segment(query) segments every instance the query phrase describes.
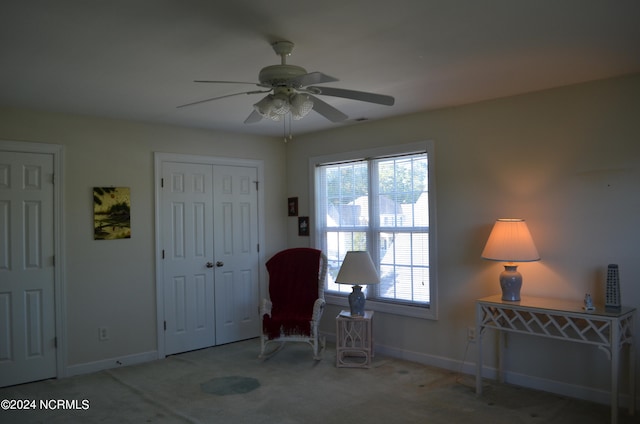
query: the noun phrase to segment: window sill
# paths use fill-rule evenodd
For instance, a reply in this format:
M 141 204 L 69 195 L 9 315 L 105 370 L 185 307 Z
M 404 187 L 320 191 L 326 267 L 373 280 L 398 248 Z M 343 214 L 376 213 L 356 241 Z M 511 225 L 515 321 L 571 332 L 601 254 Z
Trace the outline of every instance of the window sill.
M 437 320 L 437 314 L 432 304 L 431 307 L 424 307 L 390 303 L 371 300 L 366 300 L 366 310 L 372 310 L 378 312 L 423 319 Z M 337 295 L 332 293 L 325 292 L 325 299 L 328 304 L 344 307 L 348 309 L 349 305 L 346 296 Z

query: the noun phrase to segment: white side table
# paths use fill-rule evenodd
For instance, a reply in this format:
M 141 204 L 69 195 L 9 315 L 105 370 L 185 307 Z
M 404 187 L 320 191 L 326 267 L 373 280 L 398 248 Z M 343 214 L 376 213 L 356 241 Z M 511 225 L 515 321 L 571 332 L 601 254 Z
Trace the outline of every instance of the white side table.
M 336 367 L 366 368 L 370 368 L 374 354 L 373 349 L 373 338 L 372 327 L 373 311 L 365 311 L 364 317 L 352 317 L 349 311 L 342 310 L 336 318 Z

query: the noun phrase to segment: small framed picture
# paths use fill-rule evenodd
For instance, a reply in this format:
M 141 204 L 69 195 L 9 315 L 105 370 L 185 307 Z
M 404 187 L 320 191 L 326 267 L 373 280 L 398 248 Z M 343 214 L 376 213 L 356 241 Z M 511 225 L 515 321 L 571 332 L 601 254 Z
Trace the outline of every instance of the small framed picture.
M 129 187 L 112 187 L 93 187 L 94 228 L 94 240 L 106 240 L 127 239 L 131 239 L 131 224 L 130 220 L 131 208 L 131 196 Z
M 292 197 L 288 198 L 288 216 L 298 216 L 298 198 L 296 197 Z
M 299 217 L 298 220 L 298 235 L 301 236 L 309 236 L 309 217 Z

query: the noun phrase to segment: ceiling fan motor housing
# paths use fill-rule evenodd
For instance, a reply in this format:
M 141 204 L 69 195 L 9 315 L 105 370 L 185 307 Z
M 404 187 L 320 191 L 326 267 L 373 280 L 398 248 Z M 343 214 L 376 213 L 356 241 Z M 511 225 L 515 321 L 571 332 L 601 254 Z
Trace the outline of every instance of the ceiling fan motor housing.
M 290 80 L 296 77 L 307 74 L 306 70 L 300 66 L 284 64 L 274 65 L 268 66 L 262 69 L 259 74 L 259 80 L 261 84 L 273 86 L 293 86 Z

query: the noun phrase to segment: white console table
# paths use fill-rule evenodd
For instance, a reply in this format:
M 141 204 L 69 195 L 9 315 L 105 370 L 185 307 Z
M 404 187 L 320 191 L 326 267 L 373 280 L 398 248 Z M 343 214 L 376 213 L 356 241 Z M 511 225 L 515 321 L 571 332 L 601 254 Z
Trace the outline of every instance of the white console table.
M 629 385 L 630 400 L 629 413 L 634 416 L 635 410 L 635 356 L 633 340 L 633 329 L 635 308 L 625 307 L 612 311 L 600 307 L 593 311 L 585 311 L 581 303 L 542 298 L 522 297 L 521 301 L 503 301 L 500 294 L 476 300 L 476 328 L 477 350 L 476 375 L 476 394 L 482 395 L 482 337 L 486 329 L 492 329 L 502 332 L 520 333 L 593 345 L 604 351 L 609 359 L 611 368 L 611 423 L 616 424 L 618 419 L 618 385 L 620 352 L 626 344 L 629 348 L 629 368 L 630 372 Z M 503 379 L 503 371 L 504 337 L 499 337 L 498 370 L 501 381 Z

